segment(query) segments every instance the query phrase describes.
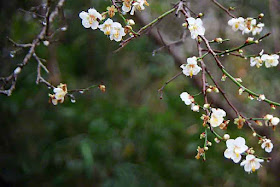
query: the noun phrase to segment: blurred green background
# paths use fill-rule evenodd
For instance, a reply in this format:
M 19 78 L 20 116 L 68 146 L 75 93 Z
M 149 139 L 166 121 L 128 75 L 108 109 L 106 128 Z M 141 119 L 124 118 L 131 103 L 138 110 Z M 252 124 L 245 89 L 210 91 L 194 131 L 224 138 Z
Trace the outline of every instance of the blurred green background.
M 164 92 L 164 99 L 160 100 L 157 90 L 170 78 L 180 71 L 178 66 L 168 52 L 163 50 L 152 56 L 153 50 L 160 48 L 151 37 L 144 36 L 132 42 L 118 53 L 112 52 L 118 48 L 118 43 L 110 41 L 104 34 L 97 30 L 83 29 L 78 13 L 93 6 L 100 12 L 105 11 L 111 1 L 97 0 L 67 0 L 64 9 L 65 19 L 55 23 L 56 27 L 67 25 L 67 31 L 56 35 L 57 40 L 48 47 L 41 45 L 36 52 L 41 57 L 47 59 L 47 65 L 51 73 L 48 79 L 55 84 L 66 83 L 69 89 L 84 88 L 90 85 L 104 83 L 107 89 L 105 94 L 96 89 L 82 95 L 76 93 L 76 103 L 71 103 L 69 97 L 62 105 L 54 106 L 48 103 L 48 93 L 52 92 L 43 85 L 35 85 L 37 64 L 33 59 L 20 75 L 16 89 L 11 97 L 0 95 L 0 143 L 0 180 L 2 186 L 126 186 L 136 187 L 151 186 L 277 186 L 280 178 L 276 171 L 279 166 L 279 148 L 279 131 L 261 131 L 274 140 L 275 146 L 274 150 L 275 162 L 267 163 L 257 172 L 249 175 L 237 164 L 223 157 L 224 143 L 216 144 L 211 133 L 209 139 L 214 145 L 208 150 L 206 163 L 195 158 L 197 146 L 203 146 L 203 141 L 198 138 L 204 130 L 199 113 L 193 113 L 179 98 L 180 93 L 184 91 L 195 94 L 200 92 L 190 79 L 182 76 L 167 86 Z M 8 75 L 23 58 L 26 51 L 18 51 L 13 59 L 9 53 L 15 49 L 7 40 L 7 35 L 19 43 L 30 43 L 40 30 L 40 22 L 29 14 L 23 13 L 19 8 L 27 10 L 42 3 L 38 0 L 10 0 L 1 2 L 0 21 L 0 37 L 1 55 L 0 70 L 1 76 Z M 274 53 L 280 50 L 279 45 L 279 0 L 253 0 L 225 0 L 220 2 L 228 7 L 233 6 L 237 7 L 236 15 L 256 17 L 262 11 L 265 15 L 263 22 L 267 25 L 263 33 L 273 32 L 273 36 L 264 41 L 262 45 L 246 48 L 245 53 L 256 54 L 263 49 L 268 53 Z M 242 77 L 245 85 L 262 94 L 279 102 L 279 68 L 270 69 L 262 68 L 250 68 L 248 61 L 232 57 L 226 57 L 222 60 L 229 71 L 237 77 Z M 243 42 L 247 38 L 239 33 L 233 33 L 227 23 L 229 17 L 207 0 L 190 0 L 190 5 L 196 13 L 202 12 L 206 15 L 203 19 L 206 29 L 206 36 L 210 39 L 217 37 L 229 38 L 234 41 L 216 47 L 221 49 L 230 48 Z M 230 97 L 238 101 L 238 108 L 248 116 L 261 116 L 267 113 L 279 115 L 279 110 L 271 111 L 269 106 L 256 101 L 250 102 L 245 96 L 237 96 L 238 88 L 227 82 L 227 84 L 222 83 Z M 183 32 L 182 19 L 175 19 L 175 15 L 171 15 L 156 26 L 163 32 L 167 43 L 178 40 Z M 254 146 L 259 156 L 270 156 L 261 150 L 256 140 L 248 129 L 238 130 L 232 122 L 227 132 L 234 138 L 240 135 L 246 137 L 247 145 Z M 152 0 L 145 14 L 153 18 L 168 10 L 176 1 L 168 0 L 164 1 Z M 195 43 L 188 37 L 184 44 L 175 47 L 184 57 L 197 55 Z M 211 71 L 220 79 L 220 72 L 210 67 Z M 206 64 L 212 64 L 214 59 L 209 58 Z M 199 103 L 203 102 L 202 97 L 196 97 Z M 121 21 L 117 15 L 115 19 Z

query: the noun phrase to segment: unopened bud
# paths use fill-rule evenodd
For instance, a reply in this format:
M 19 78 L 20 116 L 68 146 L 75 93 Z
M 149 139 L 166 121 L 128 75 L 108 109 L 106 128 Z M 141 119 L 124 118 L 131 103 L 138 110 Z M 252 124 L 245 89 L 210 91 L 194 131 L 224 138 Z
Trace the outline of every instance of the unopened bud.
M 214 140 L 216 143 L 220 143 L 220 140 L 216 137 Z
M 215 38 L 215 40 L 214 41 L 218 43 L 222 43 L 223 41 L 223 39 L 221 38 Z
M 15 76 L 16 75 L 20 73 L 22 69 L 21 67 L 17 67 L 14 71 Z
M 128 19 L 130 20 L 127 20 L 128 25 L 133 26 L 131 25 L 135 25 L 135 23 L 133 19 Z
M 257 133 L 255 132 L 252 134 L 255 138 L 257 135 Z
M 98 86 L 101 91 L 104 92 L 106 91 L 106 86 L 104 85 L 100 85 Z
M 226 140 L 230 139 L 230 135 L 228 134 L 224 134 L 223 138 Z
M 203 17 L 204 14 L 203 13 L 199 13 L 197 17 L 199 18 Z
M 205 104 L 204 103 L 203 108 L 208 109 L 210 108 L 210 104 Z

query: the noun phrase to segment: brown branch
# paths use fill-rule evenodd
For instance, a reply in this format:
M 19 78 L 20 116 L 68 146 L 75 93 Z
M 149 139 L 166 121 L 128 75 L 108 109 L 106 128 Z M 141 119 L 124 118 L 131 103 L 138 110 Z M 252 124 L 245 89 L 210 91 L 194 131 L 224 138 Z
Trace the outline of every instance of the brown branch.
M 35 54 L 36 57 L 35 51 L 36 47 L 40 44 L 41 40 L 45 37 L 47 32 L 48 24 L 47 24 L 43 26 L 40 32 L 32 42 L 33 43 L 27 44 L 18 44 L 12 40 L 10 38 L 9 40 L 17 47 L 30 47 L 28 52 L 25 56 L 22 62 L 23 63 L 18 64 L 17 68 L 14 69 L 16 70 L 8 76 L 9 77 L 4 77 L 0 78 L 0 82 L 1 80 L 3 83 L 1 90 L 0 88 L 0 93 L 9 96 L 11 95 L 16 86 L 16 81 L 17 83 L 18 76 L 23 68 L 26 66 L 34 54 Z M 50 24 L 55 20 L 53 19 L 57 16 L 60 9 L 64 4 L 65 0 L 60 0 L 57 4 L 54 10 L 50 13 L 49 18 L 49 24 Z M 5 90 L 5 86 L 10 82 L 11 83 L 10 87 L 6 89 Z M 42 82 L 43 82 L 46 84 L 43 79 Z M 18 70 L 21 70 L 19 71 L 15 71 Z M 42 67 L 41 64 L 40 67 Z
M 234 18 L 236 18 L 229 10 L 215 0 L 211 0 L 212 2 L 224 11 L 231 17 Z

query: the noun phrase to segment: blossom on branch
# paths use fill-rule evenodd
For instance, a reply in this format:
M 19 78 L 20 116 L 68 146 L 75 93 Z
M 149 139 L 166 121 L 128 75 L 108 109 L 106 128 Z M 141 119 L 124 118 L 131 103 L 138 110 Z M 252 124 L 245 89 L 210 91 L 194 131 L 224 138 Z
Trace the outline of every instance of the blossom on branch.
M 229 159 L 231 159 L 236 163 L 238 163 L 241 159 L 242 158 L 241 155 L 243 153 L 248 149 L 248 146 L 245 145 L 245 139 L 241 137 L 237 137 L 236 139 L 230 139 L 226 141 L 227 148 L 224 153 L 224 156 Z
M 92 8 L 87 11 L 89 12 L 82 11 L 79 15 L 79 16 L 82 20 L 82 25 L 86 28 L 92 28 L 94 30 L 98 28 L 99 22 L 101 19 L 102 21 L 102 15 L 93 8 Z
M 182 100 L 186 105 L 190 105 L 194 102 L 194 98 L 186 92 L 184 92 L 180 94 L 180 97 Z
M 63 103 L 64 101 L 64 99 L 67 93 L 67 86 L 68 85 L 64 84 L 61 83 L 60 85 L 53 89 L 54 94 L 49 94 L 50 100 L 51 101 L 53 105 L 57 105 L 59 103 Z
M 266 152 L 270 153 L 272 151 L 273 147 L 273 145 L 270 139 L 263 139 L 263 142 L 261 146 L 263 150 L 264 148 Z
M 204 28 L 202 20 L 199 18 L 196 19 L 192 17 L 188 17 L 190 18 L 187 18 L 188 25 L 188 29 L 189 29 L 191 33 L 191 37 L 192 39 L 196 39 L 198 36 L 199 35 L 203 36 L 205 33 L 205 28 Z
M 142 11 L 146 8 L 145 7 L 144 5 L 149 6 L 149 3 L 145 0 L 135 0 L 137 1 L 133 2 L 132 6 L 133 4 L 133 6 L 130 13 L 132 15 L 134 15 L 135 10 Z
M 124 29 L 120 23 L 116 22 L 115 21 L 112 25 L 112 30 L 110 36 L 110 40 L 114 40 L 118 42 L 122 40 L 122 37 L 126 35 L 125 31 L 124 30 Z
M 212 108 L 212 112 L 211 117 L 209 121 L 209 122 L 212 127 L 217 127 L 219 126 L 223 123 L 224 119 L 225 115 L 226 117 L 226 112 L 224 110 L 220 109 L 218 109 Z
M 131 9 L 132 8 L 132 4 L 133 0 L 122 0 L 123 2 L 122 11 L 125 12 L 129 12 Z
M 104 32 L 105 35 L 111 35 L 113 26 L 112 27 L 113 23 L 113 20 L 109 18 L 101 25 L 99 25 L 99 29 L 103 32 Z
M 243 160 L 240 165 L 243 166 L 244 166 L 244 170 L 249 173 L 254 172 L 261 167 L 261 164 L 259 164 L 265 160 L 257 158 L 253 155 L 247 155 L 246 158 L 246 160 Z
M 265 54 L 261 56 L 261 59 L 264 63 L 265 61 L 265 66 L 268 68 L 277 66 L 279 62 L 279 55 L 273 54 L 271 55 Z
M 191 76 L 196 75 L 201 71 L 201 66 L 200 68 L 197 64 L 197 59 L 194 55 L 194 57 L 190 58 L 187 59 L 187 64 L 183 64 L 179 67 L 183 69 L 182 72 L 183 70 L 183 74 L 185 74 L 187 76 L 193 77 Z

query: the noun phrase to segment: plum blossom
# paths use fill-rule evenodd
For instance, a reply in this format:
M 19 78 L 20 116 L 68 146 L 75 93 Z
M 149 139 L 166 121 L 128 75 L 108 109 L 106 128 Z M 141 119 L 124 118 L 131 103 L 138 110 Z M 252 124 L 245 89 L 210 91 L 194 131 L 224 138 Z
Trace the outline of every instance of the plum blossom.
M 252 31 L 252 35 L 260 34 L 262 31 L 264 26 L 266 26 L 262 23 L 259 23 L 255 26 L 253 26 Z
M 199 105 L 196 105 L 192 103 L 191 108 L 191 110 L 195 112 L 199 112 Z
M 251 67 L 256 66 L 258 68 L 260 68 L 262 66 L 263 62 L 261 59 L 261 57 L 251 57 L 250 60 L 250 65 Z
M 191 33 L 191 37 L 192 39 L 196 39 L 198 35 L 202 35 L 202 37 L 205 33 L 205 28 L 204 28 L 202 20 L 199 18 L 196 19 L 192 17 L 188 17 L 190 18 L 187 18 L 188 25 L 188 29 L 189 29 Z
M 273 54 L 271 55 L 265 54 L 261 56 L 261 59 L 264 63 L 265 61 L 265 66 L 268 68 L 277 66 L 279 62 L 279 55 Z
M 247 34 L 251 33 L 252 32 L 254 27 L 256 27 L 257 21 L 256 23 L 256 19 L 250 18 L 246 18 L 244 21 L 244 26 L 245 26 L 243 30 L 242 29 L 242 34 L 246 33 Z
M 249 173 L 254 172 L 261 167 L 261 164 L 259 164 L 265 160 L 257 158 L 253 155 L 247 155 L 246 158 L 246 160 L 243 160 L 240 165 L 243 166 L 244 166 L 244 170 Z
M 212 108 L 212 112 L 211 117 L 209 122 L 212 127 L 217 127 L 219 126 L 223 123 L 224 119 L 225 115 L 226 117 L 226 112 L 224 110 L 220 109 L 218 109 Z
M 99 25 L 99 29 L 103 32 L 104 32 L 105 35 L 111 35 L 113 27 L 112 24 L 113 26 L 113 20 L 109 18 L 101 25 Z
M 273 117 L 270 121 L 273 126 L 279 125 L 278 124 L 280 120 L 278 117 Z
M 270 139 L 264 139 L 262 144 L 261 145 L 262 149 L 266 149 L 264 150 L 269 153 L 272 151 L 273 147 L 273 145 Z
M 122 0 L 123 2 L 122 11 L 125 12 L 129 12 L 131 9 L 132 8 L 132 4 L 133 0 Z
M 122 37 L 126 35 L 124 31 L 124 29 L 120 23 L 116 22 L 115 21 L 112 25 L 112 28 L 110 36 L 110 40 L 114 40 L 118 42 L 122 40 Z
M 133 2 L 132 6 L 133 4 L 133 6 L 130 13 L 132 15 L 134 15 L 135 10 L 142 11 L 146 8 L 145 7 L 144 5 L 149 6 L 149 3 L 145 0 L 135 0 L 137 1 Z
M 245 145 L 245 139 L 242 137 L 238 137 L 235 139 L 230 139 L 226 141 L 227 148 L 224 153 L 224 156 L 229 159 L 231 159 L 236 163 L 237 163 L 242 159 L 241 154 L 247 150 L 248 148 L 249 147 Z
M 186 92 L 184 92 L 180 94 L 180 97 L 185 104 L 188 105 L 192 104 L 194 102 L 194 98 Z
M 66 96 L 67 92 L 67 86 L 66 84 L 62 84 L 61 82 L 61 84 L 57 86 L 58 87 L 53 89 L 54 94 L 49 94 L 50 100 L 53 104 L 53 105 L 57 105 L 59 103 L 63 103 L 64 101 L 64 97 Z
M 99 24 L 99 20 L 102 20 L 102 15 L 93 8 L 92 8 L 87 11 L 89 12 L 82 11 L 79 15 L 79 16 L 82 20 L 82 25 L 86 28 L 92 28 L 93 30 L 97 29 Z
M 184 70 L 182 70 L 185 75 L 188 76 L 192 77 L 193 75 L 197 75 L 201 70 L 201 66 L 200 68 L 197 64 L 197 59 L 194 55 L 194 57 L 190 58 L 187 59 L 187 64 L 183 64 L 179 67 L 183 69 Z
M 237 18 L 233 18 L 228 21 L 228 25 L 233 27 L 231 28 L 235 31 L 239 30 L 243 31 L 245 27 L 245 23 L 244 20 L 245 22 L 244 18 L 241 17 Z

